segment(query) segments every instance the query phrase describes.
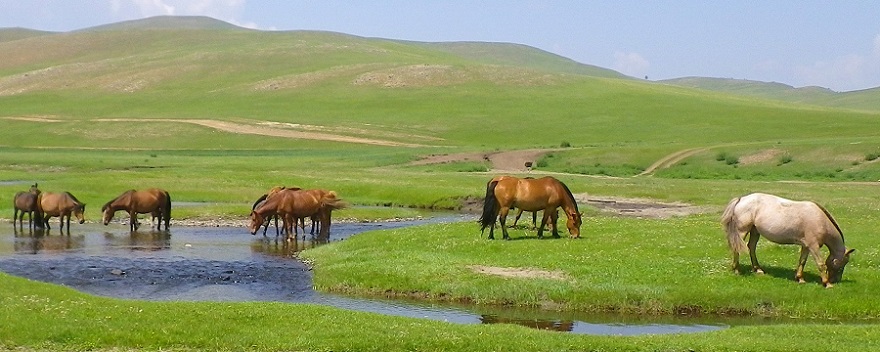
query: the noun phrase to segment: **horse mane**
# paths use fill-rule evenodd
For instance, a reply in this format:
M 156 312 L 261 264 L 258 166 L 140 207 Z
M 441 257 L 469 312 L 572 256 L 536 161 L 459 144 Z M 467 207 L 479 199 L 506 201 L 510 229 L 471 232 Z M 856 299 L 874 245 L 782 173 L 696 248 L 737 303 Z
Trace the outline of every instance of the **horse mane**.
M 841 241 L 845 242 L 844 235 L 842 231 L 836 221 L 827 209 L 817 203 L 813 202 L 813 203 L 821 209 L 837 230 L 839 233 L 841 237 Z
M 252 210 L 255 210 L 258 205 L 262 202 L 268 198 L 268 194 L 264 194 L 259 198 L 254 203 L 252 206 Z
M 566 192 L 569 199 L 573 204 L 576 212 L 580 213 L 577 203 L 572 193 L 568 187 L 562 182 L 557 180 Z
M 101 209 L 103 213 L 112 203 L 118 200 L 124 196 L 132 192 L 136 192 L 135 191 L 133 188 L 132 190 L 128 190 L 124 192 L 118 196 L 104 204 Z
M 84 204 L 82 202 L 77 199 L 74 195 L 69 192 L 63 192 L 68 196 L 75 202 L 80 204 Z

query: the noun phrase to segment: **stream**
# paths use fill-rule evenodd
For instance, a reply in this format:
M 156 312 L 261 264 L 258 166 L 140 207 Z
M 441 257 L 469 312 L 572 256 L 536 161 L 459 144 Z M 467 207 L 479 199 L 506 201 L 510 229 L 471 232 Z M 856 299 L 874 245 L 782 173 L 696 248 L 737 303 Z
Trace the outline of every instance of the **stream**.
M 66 286 L 96 295 L 129 299 L 199 301 L 273 301 L 321 304 L 345 309 L 466 324 L 510 323 L 541 329 L 583 334 L 612 335 L 630 335 L 702 332 L 722 329 L 739 322 L 690 318 L 605 315 L 434 303 L 400 300 L 388 300 L 320 293 L 312 289 L 312 273 L 306 265 L 296 259 L 295 252 L 327 243 L 306 239 L 290 245 L 274 240 L 274 228 L 270 228 L 270 237 L 252 236 L 244 228 L 226 227 L 172 227 L 169 232 L 145 231 L 129 232 L 127 225 L 113 223 L 107 226 L 87 222 L 81 225 L 73 224 L 69 235 L 61 235 L 55 227 L 47 232 L 19 231 L 10 224 L 0 225 L 0 270 L 13 275 Z M 457 215 L 418 220 L 371 223 L 335 223 L 331 230 L 331 241 L 338 241 L 366 231 L 397 228 L 432 223 L 459 221 L 472 221 L 470 217 Z

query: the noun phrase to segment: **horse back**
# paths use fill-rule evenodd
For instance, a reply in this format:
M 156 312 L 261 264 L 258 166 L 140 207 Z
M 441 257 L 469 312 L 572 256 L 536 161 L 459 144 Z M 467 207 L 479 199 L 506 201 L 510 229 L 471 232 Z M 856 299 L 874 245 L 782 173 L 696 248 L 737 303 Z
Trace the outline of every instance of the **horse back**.
M 826 210 L 814 202 L 810 201 L 795 201 L 772 195 L 764 194 L 753 194 L 742 198 L 736 206 L 735 215 L 740 223 L 746 224 L 751 222 L 761 235 L 774 242 L 781 243 L 798 243 L 811 242 L 824 243 L 827 236 L 842 236 L 838 226 Z

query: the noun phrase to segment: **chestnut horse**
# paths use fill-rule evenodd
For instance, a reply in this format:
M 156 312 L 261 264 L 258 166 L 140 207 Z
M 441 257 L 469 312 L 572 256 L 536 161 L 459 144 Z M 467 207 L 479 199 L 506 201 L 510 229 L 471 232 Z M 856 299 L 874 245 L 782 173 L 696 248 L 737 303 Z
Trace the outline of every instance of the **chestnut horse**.
M 506 225 L 506 218 L 511 207 L 533 212 L 543 210 L 542 222 L 538 229 L 538 238 L 543 238 L 544 227 L 549 222 L 553 237 L 559 238 L 556 225 L 558 217 L 557 208 L 562 207 L 567 217 L 567 225 L 571 238 L 579 238 L 582 215 L 571 192 L 565 184 L 558 180 L 549 176 L 536 179 L 522 179 L 510 176 L 498 176 L 489 181 L 487 185 L 483 211 L 480 219 L 481 231 L 488 227 L 490 228 L 489 239 L 494 239 L 494 226 L 496 219 L 500 222 L 504 240 L 509 238 Z
M 60 223 L 60 230 L 65 228 L 65 219 L 66 217 L 67 231 L 70 231 L 70 220 L 73 215 L 78 219 L 80 224 L 85 223 L 84 214 L 86 204 L 81 202 L 69 192 L 58 193 L 46 192 L 41 192 L 38 197 L 38 213 L 42 213 L 43 217 L 42 221 L 46 229 L 50 229 L 49 219 L 54 216 L 59 217 Z
M 804 283 L 803 272 L 808 255 L 812 255 L 816 262 L 824 287 L 830 287 L 841 280 L 845 266 L 848 262 L 853 249 L 847 250 L 844 243 L 844 236 L 837 223 L 828 211 L 816 203 L 809 201 L 794 201 L 768 194 L 755 193 L 732 199 L 727 206 L 721 218 L 721 224 L 727 235 L 728 243 L 733 255 L 732 268 L 735 273 L 739 273 L 739 253 L 747 251 L 743 240 L 745 235 L 749 235 L 748 246 L 753 272 L 764 274 L 758 263 L 755 252 L 758 240 L 761 235 L 773 242 L 781 244 L 796 244 L 801 246 L 800 257 L 794 278 L 800 283 Z M 829 254 L 823 263 L 820 250 L 823 245 L 828 247 Z
M 330 219 L 331 210 L 343 209 L 346 205 L 341 199 L 337 198 L 335 192 L 322 190 L 298 190 L 286 189 L 268 197 L 251 212 L 249 230 L 254 235 L 269 217 L 277 215 L 282 218 L 284 232 L 289 240 L 292 233 L 296 239 L 296 219 L 318 217 L 320 224 L 319 237 L 329 237 Z
M 252 206 L 252 211 L 262 204 L 267 198 L 274 195 L 282 190 L 288 189 L 297 190 L 302 188 L 295 187 L 275 186 L 266 193 L 256 200 Z M 278 217 L 277 214 L 266 217 L 264 226 L 263 235 L 266 238 L 266 232 L 273 219 L 274 221 L 276 232 L 276 238 L 279 234 Z M 303 230 L 305 226 L 303 222 Z
M 137 214 L 151 214 L 151 228 L 154 219 L 158 218 L 157 230 L 161 230 L 163 219 L 165 224 L 165 231 L 169 230 L 171 214 L 171 198 L 168 192 L 159 188 L 152 188 L 144 190 L 129 190 L 124 192 L 119 196 L 103 205 L 102 209 L 103 225 L 108 225 L 117 211 L 124 210 L 129 213 L 131 231 L 136 231 L 140 225 L 137 218 Z
M 14 207 L 13 226 L 15 226 L 16 219 L 18 220 L 20 228 L 23 228 L 23 219 L 26 212 L 28 214 L 29 222 L 29 229 L 35 225 L 33 219 L 35 215 L 42 220 L 42 214 L 38 214 L 37 198 L 41 192 L 36 183 L 26 192 L 17 192 L 14 197 L 13 203 Z M 43 224 L 41 221 L 37 226 L 38 228 L 42 228 Z

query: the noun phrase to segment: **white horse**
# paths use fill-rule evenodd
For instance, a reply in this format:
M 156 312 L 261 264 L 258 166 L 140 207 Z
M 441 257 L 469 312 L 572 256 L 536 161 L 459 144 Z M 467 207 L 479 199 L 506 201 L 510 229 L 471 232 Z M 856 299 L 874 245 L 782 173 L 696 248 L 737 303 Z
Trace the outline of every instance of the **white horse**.
M 803 272 L 808 255 L 812 255 L 816 262 L 824 287 L 830 287 L 841 280 L 844 269 L 854 249 L 846 249 L 842 232 L 836 222 L 827 210 L 812 201 L 794 201 L 768 194 L 755 193 L 732 199 L 728 204 L 721 218 L 721 224 L 727 234 L 728 243 L 733 255 L 732 268 L 735 273 L 739 274 L 739 252 L 745 252 L 744 235 L 749 234 L 748 246 L 753 272 L 764 274 L 758 263 L 755 253 L 758 240 L 761 235 L 773 242 L 781 244 L 796 244 L 801 246 L 800 256 L 795 278 L 799 283 L 804 283 Z M 825 261 L 821 260 L 820 249 L 823 245 L 828 247 L 829 254 Z

